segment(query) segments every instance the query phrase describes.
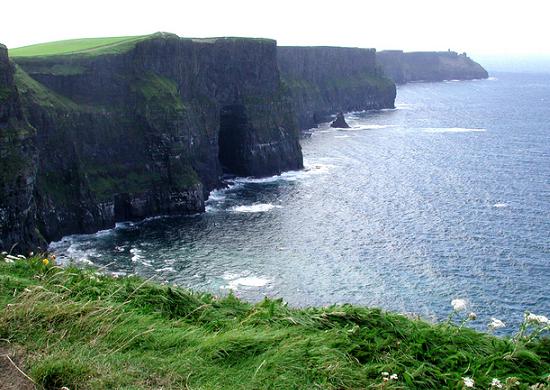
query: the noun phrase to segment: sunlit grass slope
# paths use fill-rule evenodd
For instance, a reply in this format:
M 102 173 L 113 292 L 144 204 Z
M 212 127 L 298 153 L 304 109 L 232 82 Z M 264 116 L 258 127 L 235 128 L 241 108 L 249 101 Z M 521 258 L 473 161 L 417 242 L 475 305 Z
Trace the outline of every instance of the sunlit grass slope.
M 82 53 L 97 54 L 121 51 L 125 51 L 138 41 L 149 36 L 144 36 L 109 37 L 99 38 L 91 38 L 75 39 L 51 42 L 44 43 L 21 47 L 8 50 L 11 57 L 21 57 L 44 56 Z
M 66 386 L 71 389 L 362 389 L 374 388 L 395 389 L 462 389 L 471 377 L 478 389 L 489 389 L 495 378 L 508 388 L 527 388 L 538 383 L 537 389 L 545 388 L 550 370 L 550 342 L 545 338 L 518 346 L 511 341 L 450 324 L 435 325 L 379 310 L 346 305 L 321 308 L 292 309 L 279 300 L 265 300 L 257 304 L 246 303 L 231 295 L 221 298 L 145 281 L 136 277 L 118 278 L 100 275 L 91 270 L 52 267 L 40 258 L 27 259 L 6 263 L 0 257 L 0 347 L 22 350 L 25 362 L 21 367 L 41 388 L 56 389 Z

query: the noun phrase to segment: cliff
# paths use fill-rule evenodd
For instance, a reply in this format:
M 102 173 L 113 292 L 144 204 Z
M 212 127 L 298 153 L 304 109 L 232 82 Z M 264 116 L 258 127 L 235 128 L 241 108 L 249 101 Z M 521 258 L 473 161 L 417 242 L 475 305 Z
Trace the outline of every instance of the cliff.
M 317 123 L 327 120 L 329 115 L 339 112 L 344 112 L 386 108 L 393 108 L 396 94 L 395 84 L 383 75 L 376 62 L 376 51 L 372 49 L 329 47 L 278 47 L 278 60 L 281 76 L 292 98 L 293 108 L 296 113 L 300 127 L 304 129 L 314 127 Z
M 86 233 L 113 226 L 116 221 L 139 219 L 153 215 L 203 212 L 205 194 L 217 185 L 222 171 L 247 176 L 262 176 L 276 174 L 286 170 L 303 168 L 298 130 L 289 99 L 284 93 L 277 66 L 275 40 L 226 38 L 197 40 L 180 38 L 170 34 L 158 34 L 96 49 L 57 55 L 16 56 L 15 80 L 21 96 L 9 104 L 19 111 L 9 115 L 26 123 L 25 117 L 36 130 L 37 160 L 27 159 L 29 170 L 36 169 L 36 180 L 27 191 L 36 208 L 30 226 L 36 226 L 47 242 L 67 234 Z M 4 248 L 23 237 L 14 236 L 2 243 Z M 14 193 L 21 193 L 20 188 L 13 187 Z M 10 198 L 1 194 L 3 203 Z M 20 208 L 5 206 L 14 212 Z M 6 189 L 14 183 L 7 180 Z
M 474 79 L 482 79 L 488 77 L 488 73 L 482 66 L 471 59 L 465 54 L 460 54 L 451 51 L 443 52 L 410 52 L 406 53 L 402 51 L 393 50 L 391 51 L 382 51 L 377 53 L 377 60 L 384 72 L 398 84 L 417 81 L 469 80 Z
M 374 50 L 324 47 L 277 47 L 274 40 L 234 38 L 188 39 L 164 32 L 148 36 L 86 39 L 48 43 L 12 50 L 14 65 L 8 61 L 6 50 L 2 48 L 0 100 L 2 177 L 0 199 L 0 248 L 7 249 L 20 242 L 20 250 L 70 234 L 90 233 L 113 226 L 117 222 L 164 214 L 189 214 L 203 211 L 206 194 L 218 185 L 222 172 L 245 176 L 266 176 L 303 167 L 298 128 L 309 128 L 337 112 L 394 107 L 395 84 L 380 73 Z
M 37 154 L 34 144 L 35 131 L 28 123 L 24 117 L 17 89 L 14 80 L 14 67 L 9 61 L 6 47 L 0 44 L 0 248 L 10 250 L 13 245 L 19 244 L 16 250 L 27 250 L 27 242 L 38 242 L 38 237 L 34 228 L 33 220 L 35 211 L 35 205 L 33 195 L 35 185 Z

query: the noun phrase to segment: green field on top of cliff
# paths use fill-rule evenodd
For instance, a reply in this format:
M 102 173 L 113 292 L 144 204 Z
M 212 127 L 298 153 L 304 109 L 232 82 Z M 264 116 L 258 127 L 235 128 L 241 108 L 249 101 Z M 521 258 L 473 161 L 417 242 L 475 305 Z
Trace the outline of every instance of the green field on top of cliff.
M 500 338 L 464 327 L 463 313 L 454 312 L 455 320 L 434 324 L 393 313 L 348 305 L 298 309 L 289 307 L 281 300 L 266 299 L 256 304 L 244 302 L 231 295 L 224 297 L 192 292 L 177 287 L 158 284 L 135 277 L 114 278 L 89 269 L 55 266 L 51 258 L 36 257 L 19 259 L 0 255 L 0 382 L 15 382 L 15 388 L 34 388 L 33 381 L 39 389 L 150 389 L 170 388 L 201 389 L 402 389 L 459 389 L 463 388 L 548 389 L 550 378 L 550 340 L 546 338 L 530 338 L 528 329 L 512 339 Z
M 77 54 L 84 55 L 116 54 L 125 52 L 133 48 L 136 43 L 151 38 L 180 38 L 175 34 L 159 32 L 153 34 L 137 36 L 91 38 L 73 39 L 41 43 L 17 48 L 9 49 L 9 56 L 14 58 L 27 57 L 42 57 L 64 55 L 73 55 Z M 217 37 L 210 38 L 181 38 L 196 42 L 205 43 L 214 43 L 220 40 L 229 41 L 237 41 L 242 40 L 262 42 L 273 40 L 266 38 Z
M 150 36 L 148 35 L 142 36 L 111 37 L 97 38 L 92 38 L 74 39 L 42 43 L 8 50 L 11 57 L 26 57 L 43 56 L 60 55 L 81 53 L 92 54 L 97 54 L 122 52 L 132 47 L 135 43 Z

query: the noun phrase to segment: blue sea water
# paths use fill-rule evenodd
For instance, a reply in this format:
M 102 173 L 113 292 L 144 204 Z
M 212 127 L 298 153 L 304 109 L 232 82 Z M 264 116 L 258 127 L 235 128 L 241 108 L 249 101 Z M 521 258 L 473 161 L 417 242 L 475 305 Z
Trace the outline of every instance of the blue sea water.
M 266 296 L 281 297 L 294 306 L 352 303 L 406 313 L 417 313 L 429 320 L 443 320 L 450 314 L 452 298 L 464 298 L 479 318 L 470 325 L 483 330 L 493 316 L 507 323 L 504 333 L 513 332 L 521 321 L 524 310 L 550 316 L 550 75 L 501 73 L 487 80 L 411 84 L 399 87 L 396 109 L 347 114 L 351 129 L 339 130 L 323 125 L 302 141 L 306 170 L 263 179 L 236 178 L 227 189 L 212 192 L 205 214 L 188 217 L 153 218 L 140 223 L 124 223 L 98 234 L 67 237 L 51 246 L 63 258 L 99 266 L 108 272 L 140 275 L 187 287 L 222 294 L 231 290 L 245 299 L 256 301 Z

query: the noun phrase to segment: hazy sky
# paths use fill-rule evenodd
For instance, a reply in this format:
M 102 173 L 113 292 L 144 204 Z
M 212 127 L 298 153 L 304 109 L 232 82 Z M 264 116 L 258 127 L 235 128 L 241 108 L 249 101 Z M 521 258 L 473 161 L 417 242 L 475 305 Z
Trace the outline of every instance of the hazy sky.
M 138 35 L 161 31 L 166 31 L 189 37 L 224 36 L 271 37 L 283 45 L 327 45 L 373 47 L 378 49 L 433 50 L 451 49 L 476 55 L 485 54 L 527 54 L 550 55 L 550 0 L 499 1 L 487 0 L 334 0 L 330 1 L 290 0 L 257 1 L 241 0 L 202 0 L 180 1 L 158 0 L 139 1 L 111 0 L 42 0 L 36 1 L 4 0 L 0 6 L 0 41 L 11 48 L 48 41 L 84 37 Z

